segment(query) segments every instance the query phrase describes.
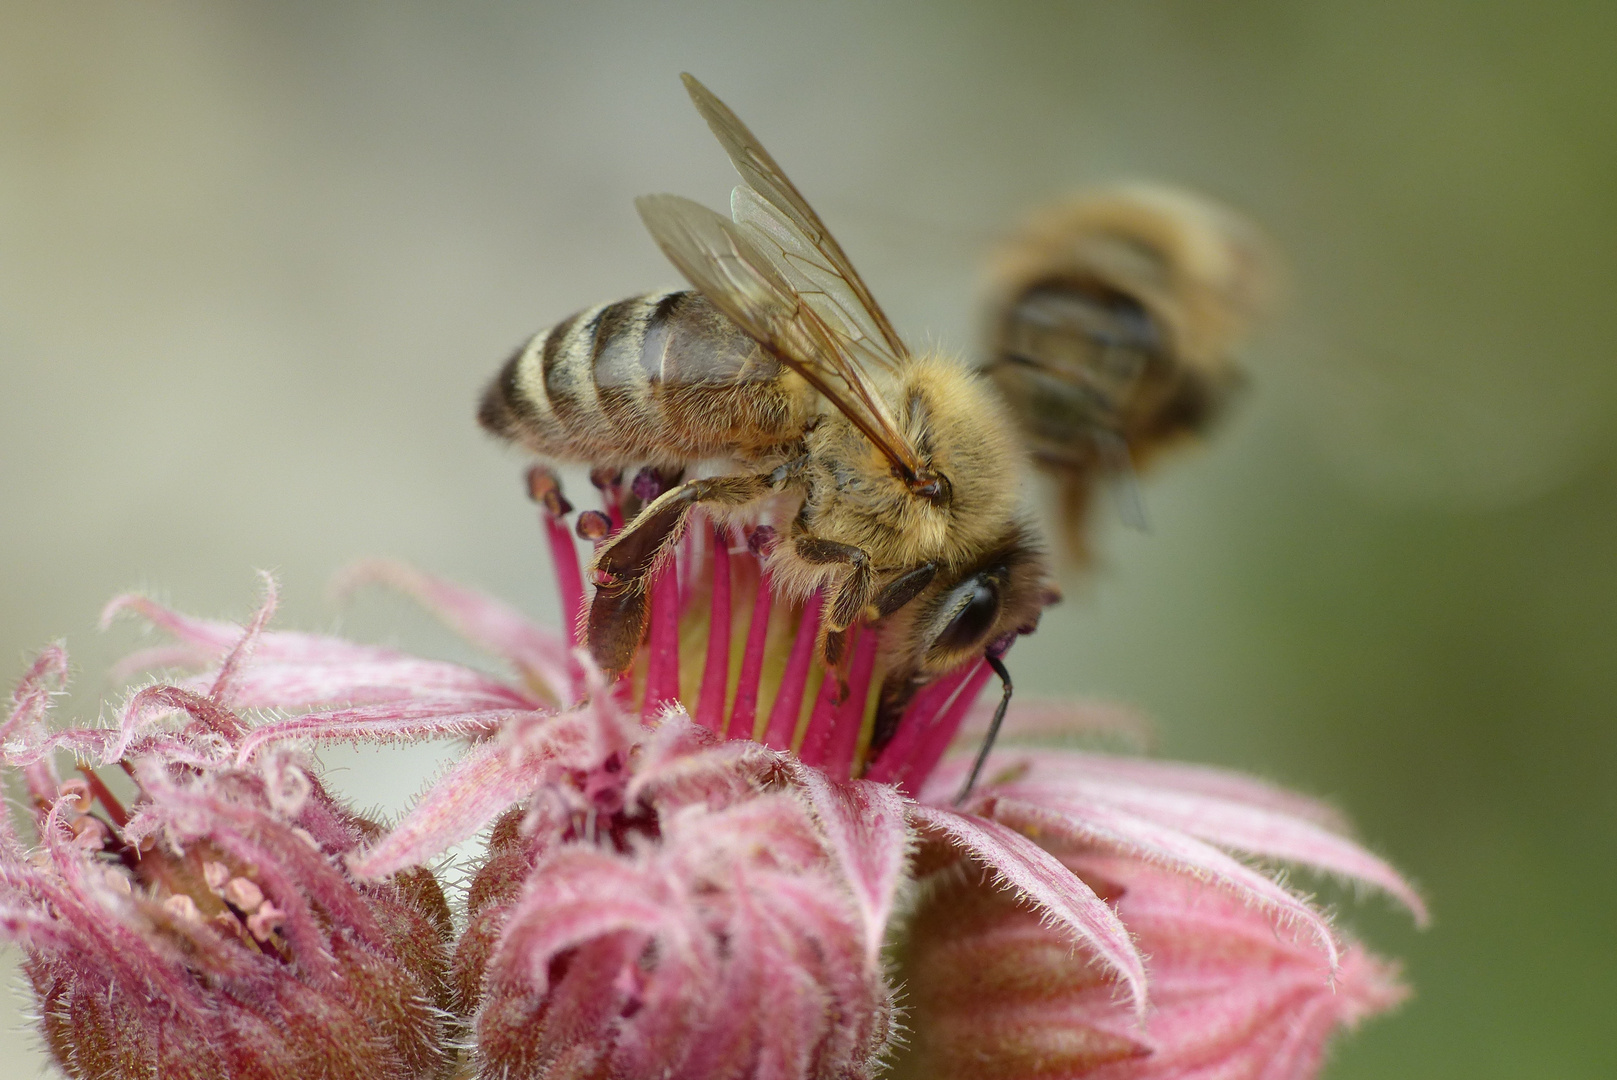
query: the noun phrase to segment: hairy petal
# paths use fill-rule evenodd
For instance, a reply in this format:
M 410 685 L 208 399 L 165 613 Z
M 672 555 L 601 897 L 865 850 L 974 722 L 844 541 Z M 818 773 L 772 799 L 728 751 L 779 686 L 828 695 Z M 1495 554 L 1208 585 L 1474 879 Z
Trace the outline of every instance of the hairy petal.
M 997 737 L 1007 746 L 1017 740 L 1046 740 L 1096 736 L 1116 740 L 1129 747 L 1144 750 L 1156 745 L 1155 729 L 1150 719 L 1134 707 L 1111 702 L 1032 698 L 1019 696 L 1006 712 Z M 991 696 L 975 702 L 967 713 L 955 738 L 954 746 L 963 752 L 973 752 L 986 734 L 999 702 Z
M 868 959 L 873 963 L 882 949 L 891 908 L 903 875 L 909 840 L 905 800 L 890 786 L 856 780 L 836 782 L 812 768 L 799 767 L 796 774 L 825 833 L 829 848 L 851 886 L 863 919 Z
M 526 709 L 537 707 L 537 700 L 484 673 L 453 663 L 402 657 L 397 659 L 341 661 L 321 664 L 272 662 L 256 664 L 237 676 L 234 702 L 238 707 L 292 709 L 335 704 L 364 704 L 426 697 L 439 698 L 459 697 L 464 709 L 504 707 Z
M 225 655 L 206 695 L 210 700 L 222 703 L 232 702 L 233 683 L 241 667 L 250 657 L 268 622 L 278 606 L 278 591 L 273 575 L 260 571 L 260 577 L 264 593 L 263 601 L 238 640 Z
M 1346 835 L 1351 832 L 1351 825 L 1339 810 L 1316 799 L 1275 786 L 1249 775 L 1215 767 L 1044 747 L 1036 749 L 1012 748 L 993 756 L 985 776 L 1012 775 L 1028 781 L 1061 784 L 1094 780 L 1134 783 L 1156 790 L 1199 794 L 1268 809 L 1312 822 L 1326 829 Z M 947 763 L 927 786 L 923 797 L 934 800 L 952 797 L 971 762 L 964 755 Z
M 375 844 L 349 860 L 349 868 L 357 877 L 374 879 L 391 875 L 406 867 L 423 864 L 476 833 L 507 808 L 528 797 L 540 786 L 546 771 L 569 732 L 557 724 L 551 732 L 553 738 L 515 747 L 509 739 L 492 740 L 475 746 L 421 798 L 398 825 Z
M 549 690 L 555 705 L 571 705 L 581 689 L 574 677 L 568 646 L 562 637 L 538 626 L 510 606 L 484 594 L 454 584 L 395 561 L 375 560 L 359 563 L 341 577 L 338 588 L 346 592 L 362 584 L 382 584 L 409 595 L 468 640 L 493 655 L 501 657 L 518 669 L 526 678 Z
M 911 819 L 975 858 L 1003 884 L 1034 905 L 1051 924 L 1096 954 L 1104 964 L 1120 976 L 1137 1013 L 1143 1016 L 1147 1006 L 1147 982 L 1142 958 L 1117 914 L 1084 882 L 1048 852 L 1023 835 L 995 821 L 923 805 L 911 807 Z
M 520 714 L 511 709 L 464 710 L 462 701 L 417 700 L 399 704 L 386 704 L 304 714 L 259 725 L 250 731 L 237 748 L 237 763 L 247 763 L 261 747 L 289 740 L 306 740 L 316 743 L 409 742 L 441 738 L 464 737 L 495 732 Z
M 1158 863 L 1184 874 L 1213 880 L 1307 928 L 1314 934 L 1333 967 L 1338 959 L 1336 941 L 1326 922 L 1309 904 L 1266 877 L 1210 846 L 1184 833 L 1114 809 L 1103 804 L 1069 797 L 1035 803 L 1008 797 L 995 797 L 983 812 L 1019 830 L 1041 836 L 1049 842 L 1085 847 L 1099 846 Z
M 1018 782 L 996 789 L 1005 795 L 1034 803 L 1058 801 L 1072 794 L 1242 854 L 1289 862 L 1379 888 L 1405 905 L 1423 926 L 1429 918 L 1423 900 L 1397 871 L 1350 839 L 1309 821 L 1269 808 L 1206 795 L 1150 788 L 1142 784 L 1099 781 L 1081 781 L 1067 785 Z
M 103 610 L 100 623 L 106 628 L 121 612 L 133 612 L 173 635 L 184 645 L 192 649 L 197 666 L 217 662 L 243 638 L 246 628 L 236 623 L 200 619 L 178 613 L 145 597 L 133 593 L 114 598 Z M 337 637 L 289 631 L 266 631 L 258 637 L 253 655 L 257 661 L 313 662 L 397 658 L 400 654 L 393 650 L 356 643 Z

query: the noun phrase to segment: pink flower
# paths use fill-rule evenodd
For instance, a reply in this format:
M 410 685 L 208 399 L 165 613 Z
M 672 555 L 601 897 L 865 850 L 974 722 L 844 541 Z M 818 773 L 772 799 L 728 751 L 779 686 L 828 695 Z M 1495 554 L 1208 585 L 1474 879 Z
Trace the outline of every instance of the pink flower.
M 1163 1015 L 1149 1006 L 1152 982 L 1141 941 L 1112 896 L 1071 869 L 1075 857 L 1123 859 L 1165 871 L 1161 881 L 1182 880 L 1251 914 L 1248 924 L 1282 929 L 1308 957 L 1303 978 L 1328 997 L 1333 976 L 1350 988 L 1350 974 L 1378 968 L 1355 947 L 1345 951 L 1316 907 L 1243 859 L 1287 863 L 1379 888 L 1425 919 L 1423 902 L 1395 871 L 1350 839 L 1339 816 L 1324 806 L 1247 778 L 1207 769 L 1060 751 L 1004 751 L 991 759 L 985 782 L 960 806 L 954 805 L 969 759 L 939 763 L 967 716 L 980 725 L 988 711 L 973 704 L 989 672 L 983 663 L 952 673 L 915 695 L 890 743 L 870 753 L 877 634 L 868 628 L 855 649 L 847 704 L 836 706 L 827 678 L 816 692 L 806 660 L 814 637 L 813 609 L 766 621 L 773 598 L 759 587 L 755 544 L 731 549 L 711 530 L 694 533 L 654 586 L 650 634 L 636 688 L 619 699 L 640 700 L 641 715 L 687 725 L 686 715 L 658 694 L 696 695 L 696 726 L 768 744 L 784 771 L 795 749 L 794 780 L 820 808 L 824 840 L 865 909 L 867 929 L 885 927 L 901 880 L 894 837 L 862 833 L 858 803 L 895 800 L 913 835 L 977 866 L 1069 947 L 1075 944 L 1105 977 L 1104 998 L 1128 1002 L 1134 1022 Z M 373 873 L 394 870 L 484 823 L 468 792 L 543 788 L 548 749 L 488 747 L 458 766 L 367 859 Z M 582 619 L 583 588 L 570 589 L 578 558 L 563 518 L 566 506 L 554 484 L 541 484 L 547 529 L 561 573 L 565 620 L 576 626 Z M 1081 719 L 1072 709 L 1035 705 L 1012 708 L 1007 733 Z M 730 645 L 734 609 L 753 610 L 737 674 Z M 753 707 L 752 680 L 764 669 L 781 671 L 778 682 L 761 690 L 776 704 L 764 711 Z M 1312 1027 L 1315 1060 L 1335 1021 Z M 1365 1012 L 1393 1003 L 1391 991 L 1362 1004 Z M 1144 1042 L 1157 1061 L 1169 1061 L 1170 1038 L 1157 1049 Z
M 934 873 L 908 935 L 899 969 L 908 987 L 910 1043 L 894 1074 L 900 1078 L 1084 1077 L 1090 1080 L 1296 1080 L 1316 1075 L 1327 1043 L 1336 1030 L 1394 1006 L 1406 996 L 1393 967 L 1348 944 L 1334 972 L 1316 943 L 1293 928 L 1277 929 L 1271 916 L 1225 889 L 1133 859 L 1072 854 L 1068 864 L 1108 897 L 1146 955 L 1153 1005 L 1143 1027 L 1118 1003 L 1115 977 L 1088 950 L 1075 953 L 1032 912 L 957 866 Z
M 0 932 L 22 946 L 47 1045 L 64 1071 L 73 1077 L 436 1076 L 452 1058 L 453 1027 L 447 1018 L 450 910 L 431 873 L 414 869 L 377 882 L 357 882 L 342 861 L 379 828 L 342 807 L 292 754 L 269 754 L 244 767 L 234 760 L 249 723 L 231 704 L 234 679 L 273 603 L 231 648 L 207 692 L 156 684 L 132 696 L 122 730 L 75 728 L 52 734 L 46 724 L 50 693 L 63 677 L 65 654 L 47 649 L 20 685 L 3 731 L 5 763 L 22 774 L 33 808 L 38 843 L 31 850 L 9 828 L 0 841 Z M 126 806 L 87 764 L 80 779 L 60 780 L 50 751 L 67 748 L 101 766 L 116 765 L 134 781 L 134 798 Z
M 1328 808 L 1245 777 L 1194 767 L 1066 751 L 1000 748 L 974 786 L 971 758 L 948 753 L 965 731 L 968 751 L 994 710 L 976 702 L 992 666 L 978 659 L 882 706 L 881 626 L 856 629 L 845 673 L 815 670 L 816 605 L 779 601 L 758 558 L 769 533 L 727 536 L 697 521 L 653 581 L 647 641 L 628 677 L 609 687 L 576 647 L 587 595 L 574 534 L 598 540 L 624 519 L 618 484 L 599 476 L 606 506 L 576 520 L 553 479 L 540 472 L 532 485 L 556 564 L 566 638 L 536 627 L 502 603 L 391 563 L 366 564 L 348 579 L 402 587 L 511 668 L 509 679 L 338 639 L 265 630 L 269 605 L 248 628 L 187 618 L 140 599 L 115 601 L 171 631 L 177 642 L 130 658 L 126 671 L 155 664 L 200 667 L 206 674 L 134 693 L 114 729 L 46 730 L 42 688 L 59 665 L 47 654 L 26 681 L 0 740 L 38 802 L 60 818 L 60 784 L 47 772 L 52 747 L 103 763 L 128 762 L 142 788 L 133 818 L 83 827 L 121 852 L 162 836 L 179 858 L 233 829 L 315 835 L 325 875 L 319 899 L 274 860 L 287 854 L 263 844 L 195 888 L 135 888 L 177 918 L 210 903 L 228 908 L 248 941 L 297 940 L 320 958 L 357 934 L 380 956 L 393 939 L 364 936 L 383 894 L 431 878 L 418 868 L 490 825 L 492 842 L 470 881 L 466 918 L 434 1001 L 465 1025 L 464 1065 L 483 1077 L 864 1077 L 884 1068 L 1019 1077 L 1098 1075 L 1309 1077 L 1332 1031 L 1397 1001 L 1392 972 L 1337 936 L 1316 907 L 1263 869 L 1281 863 L 1380 888 L 1425 918 L 1420 899 L 1394 870 L 1359 846 Z M 397 825 L 385 832 L 343 815 L 294 753 L 300 742 L 469 738 L 468 750 Z M 83 921 L 24 889 L 10 933 L 37 956 Z M 1016 702 L 1005 719 L 1007 737 L 1086 720 L 1081 709 Z M 46 1027 L 59 1059 L 70 1060 L 79 1036 Z M 318 811 L 349 830 L 321 833 L 305 821 Z M 1046 971 L 1033 986 L 1004 973 Z M 19 842 L 8 841 L 15 866 L 29 865 Z M 334 916 L 337 894 L 362 897 Z

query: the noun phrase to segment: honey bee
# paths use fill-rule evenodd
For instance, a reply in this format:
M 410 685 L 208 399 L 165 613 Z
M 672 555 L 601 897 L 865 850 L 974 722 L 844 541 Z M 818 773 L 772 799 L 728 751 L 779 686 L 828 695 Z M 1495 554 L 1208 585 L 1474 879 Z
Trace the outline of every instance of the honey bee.
M 590 572 L 596 588 L 587 617 L 588 648 L 603 671 L 626 671 L 644 634 L 649 608 L 646 584 L 696 506 L 721 522 L 776 521 L 781 538 L 766 556 L 774 587 L 797 600 L 823 593 L 818 653 L 833 668 L 844 659 L 848 630 L 858 619 L 890 619 L 881 646 L 887 672 L 883 700 L 888 726 L 913 688 L 977 655 L 987 655 L 1010 687 L 997 653 L 1010 636 L 1033 626 L 1046 599 L 1044 556 L 1019 508 L 1026 459 L 1011 416 L 988 380 L 952 356 L 911 353 L 815 212 L 741 120 L 689 74 L 684 86 L 745 182 L 733 190 L 730 219 L 676 195 L 643 196 L 636 205 L 653 238 L 696 291 L 656 293 L 589 309 L 539 334 L 513 355 L 485 393 L 479 417 L 485 428 L 547 458 L 601 466 L 648 464 L 673 473 L 705 461 L 723 462 L 715 474 L 687 480 L 656 497 L 596 549 Z M 875 746 L 891 734 L 879 718 Z
M 1132 477 L 1155 464 L 1163 450 L 1209 430 L 1244 381 L 1232 353 L 1273 298 L 1274 256 L 1256 229 L 1233 212 L 1190 193 L 1157 186 L 1130 186 L 1088 193 L 1046 208 L 1001 246 L 990 265 L 986 326 L 989 374 L 1010 404 L 1035 461 L 1060 484 L 1062 520 L 1071 555 L 1087 559 L 1086 528 L 1097 488 L 1107 479 L 1117 485 L 1126 521 L 1144 525 Z

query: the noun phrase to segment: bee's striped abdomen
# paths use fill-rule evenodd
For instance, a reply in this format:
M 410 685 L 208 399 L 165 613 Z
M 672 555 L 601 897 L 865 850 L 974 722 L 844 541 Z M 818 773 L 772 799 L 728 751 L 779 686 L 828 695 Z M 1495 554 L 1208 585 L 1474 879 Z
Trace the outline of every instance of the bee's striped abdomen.
M 813 403 L 805 385 L 704 298 L 688 291 L 648 295 L 588 309 L 538 334 L 508 360 L 484 396 L 479 415 L 482 426 L 545 457 L 600 465 L 679 464 L 710 457 L 741 456 L 794 439 L 801 432 Z

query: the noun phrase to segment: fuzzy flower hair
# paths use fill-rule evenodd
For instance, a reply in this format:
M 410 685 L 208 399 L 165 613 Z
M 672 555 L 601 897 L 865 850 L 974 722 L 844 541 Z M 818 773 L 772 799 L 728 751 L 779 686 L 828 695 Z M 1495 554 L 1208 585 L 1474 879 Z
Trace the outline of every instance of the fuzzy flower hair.
M 48 729 L 44 710 L 61 655 L 47 651 L 23 684 L 3 733 L 6 762 L 34 809 L 36 845 L 8 834 L 0 848 L 0 928 L 25 949 L 51 1052 L 71 1075 L 474 1075 L 482 1077 L 864 1078 L 891 1067 L 909 1076 L 1308 1078 L 1332 1033 L 1399 1000 L 1397 978 L 1267 869 L 1283 863 L 1383 890 L 1424 919 L 1420 898 L 1322 805 L 1237 774 L 1131 758 L 1019 747 L 995 752 L 975 786 L 969 749 L 993 710 L 977 701 L 991 668 L 977 660 L 912 694 L 893 730 L 876 739 L 881 625 L 856 630 L 843 686 L 812 664 L 816 607 L 776 597 L 757 554 L 769 539 L 694 527 L 654 579 L 647 641 L 629 677 L 608 686 L 576 647 L 587 594 L 574 535 L 597 541 L 624 518 L 614 498 L 575 521 L 555 484 L 535 484 L 559 579 L 565 636 L 543 630 L 500 602 L 395 564 L 367 564 L 349 578 L 404 589 L 510 668 L 508 678 L 328 637 L 267 630 L 271 603 L 247 627 L 187 618 L 139 598 L 119 601 L 175 638 L 124 667 L 188 667 L 203 674 L 138 690 L 113 728 Z M 464 737 L 468 749 L 399 822 L 386 831 L 343 810 L 296 751 L 306 744 Z M 486 827 L 493 831 L 453 926 L 427 866 Z M 1004 725 L 1011 736 L 1095 720 L 1075 706 L 1012 704 Z M 135 800 L 123 810 L 97 771 L 116 765 L 135 780 Z M 62 752 L 84 765 L 83 787 L 50 771 Z M 90 1000 L 142 1002 L 98 1019 Z
M 273 599 L 227 652 L 204 688 L 152 685 L 129 698 L 120 728 L 48 730 L 50 697 L 64 678 L 66 658 L 60 649 L 45 650 L 19 685 L 1 735 L 5 762 L 22 779 L 36 835 L 31 851 L 9 827 L 0 839 L 0 930 L 26 948 L 25 970 L 39 1008 L 41 1033 L 59 1066 L 71 1077 L 369 1076 L 434 1077 L 453 1061 L 448 974 L 453 927 L 445 898 L 432 874 L 416 868 L 375 881 L 359 881 L 344 860 L 382 830 L 333 799 L 294 754 L 279 750 L 242 760 L 249 722 L 231 707 L 236 681 Z M 96 768 L 120 770 L 135 792 L 129 801 L 116 796 Z M 76 755 L 83 776 L 63 780 L 54 769 L 53 750 Z

